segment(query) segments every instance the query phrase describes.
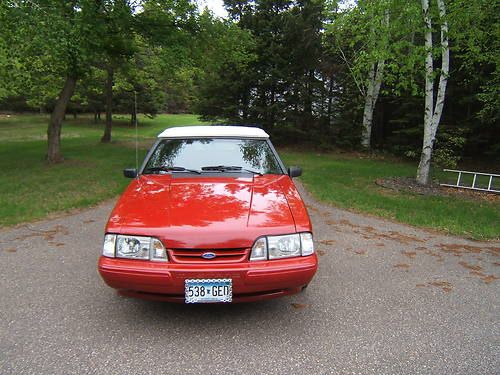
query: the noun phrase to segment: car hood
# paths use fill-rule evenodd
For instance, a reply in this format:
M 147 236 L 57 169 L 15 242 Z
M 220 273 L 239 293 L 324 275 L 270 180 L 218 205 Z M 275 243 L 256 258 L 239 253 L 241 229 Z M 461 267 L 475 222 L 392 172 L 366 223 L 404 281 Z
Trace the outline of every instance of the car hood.
M 162 239 L 168 248 L 218 248 L 249 247 L 260 235 L 293 233 L 299 230 L 310 230 L 309 219 L 292 181 L 285 175 L 270 175 L 250 177 L 191 177 L 187 178 L 168 175 L 143 175 L 131 183 L 115 206 L 107 226 L 106 232 L 154 236 Z M 295 225 L 298 217 L 300 229 Z

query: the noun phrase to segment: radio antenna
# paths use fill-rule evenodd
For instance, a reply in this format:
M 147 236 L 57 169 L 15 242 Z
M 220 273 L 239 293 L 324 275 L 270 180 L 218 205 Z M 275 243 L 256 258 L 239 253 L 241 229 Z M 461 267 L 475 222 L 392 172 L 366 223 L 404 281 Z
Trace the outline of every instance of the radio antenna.
M 138 178 L 139 167 L 138 164 L 138 122 L 137 103 L 137 94 L 135 90 L 134 91 L 134 111 L 135 117 L 134 115 L 135 123 L 135 159 L 136 169 L 137 173 L 136 178 Z

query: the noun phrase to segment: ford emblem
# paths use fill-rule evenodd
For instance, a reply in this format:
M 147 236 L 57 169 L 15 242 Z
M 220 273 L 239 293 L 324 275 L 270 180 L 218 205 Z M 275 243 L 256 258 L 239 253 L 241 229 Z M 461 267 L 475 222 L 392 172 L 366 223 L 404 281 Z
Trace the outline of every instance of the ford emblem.
M 203 257 L 201 258 L 208 259 L 214 259 L 216 256 L 216 254 L 212 252 L 206 252 L 201 255 Z

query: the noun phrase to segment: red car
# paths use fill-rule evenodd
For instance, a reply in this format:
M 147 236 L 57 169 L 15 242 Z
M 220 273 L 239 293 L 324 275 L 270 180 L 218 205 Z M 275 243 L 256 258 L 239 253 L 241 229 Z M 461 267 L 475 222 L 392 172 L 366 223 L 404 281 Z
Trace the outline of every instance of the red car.
M 307 286 L 316 272 L 318 261 L 314 249 L 311 223 L 305 206 L 291 178 L 301 174 L 300 167 L 285 168 L 265 132 L 259 128 L 230 126 L 193 126 L 170 128 L 161 133 L 139 170 L 125 169 L 124 176 L 134 178 L 115 206 L 107 223 L 102 255 L 97 263 L 100 274 L 106 283 L 125 295 L 142 298 L 189 303 L 241 302 L 267 299 L 297 293 Z

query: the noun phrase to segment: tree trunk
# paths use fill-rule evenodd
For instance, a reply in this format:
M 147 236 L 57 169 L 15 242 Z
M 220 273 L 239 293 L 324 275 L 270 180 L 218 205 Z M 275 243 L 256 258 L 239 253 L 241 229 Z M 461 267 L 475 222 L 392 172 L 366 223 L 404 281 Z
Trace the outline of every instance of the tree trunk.
M 313 88 L 314 72 L 313 70 L 309 70 L 306 74 L 306 78 L 305 91 L 306 92 L 304 100 L 304 113 L 307 120 L 312 119 L 313 109 L 312 103 L 313 99 Z
M 446 14 L 444 0 L 437 0 L 441 22 L 441 50 L 442 60 L 439 85 L 435 106 L 434 103 L 434 75 L 432 45 L 432 25 L 429 7 L 429 0 L 422 0 L 422 7 L 425 26 L 425 39 L 426 57 L 425 64 L 426 72 L 425 95 L 424 130 L 424 135 L 422 151 L 417 173 L 417 181 L 421 184 L 428 184 L 430 180 L 430 170 L 433 148 L 445 100 L 445 95 L 449 70 L 448 26 L 445 18 Z
M 333 95 L 334 83 L 334 79 L 333 74 L 330 78 L 328 94 L 328 105 L 327 109 L 328 125 L 331 126 L 332 122 L 332 113 Z
M 374 110 L 380 91 L 381 84 L 383 79 L 383 75 L 385 64 L 385 60 L 379 60 L 377 64 L 372 64 L 372 66 L 369 77 L 369 82 L 365 98 L 365 102 L 363 118 L 363 123 L 361 145 L 365 148 L 371 148 L 371 136 L 373 121 Z
M 361 147 L 368 149 L 371 147 L 371 137 L 374 111 L 376 103 L 377 102 L 383 77 L 385 65 L 385 59 L 380 58 L 377 62 L 372 64 L 369 74 L 368 80 L 369 78 L 368 86 L 365 97 L 365 101 L 363 117 L 363 121 L 361 141 Z M 385 23 L 385 27 L 389 27 L 389 12 L 386 11 L 383 22 Z
M 242 107 L 241 105 L 242 111 L 242 116 L 241 116 L 243 120 L 247 120 L 249 115 L 249 96 L 246 89 L 245 89 L 242 95 L 242 100 L 241 98 Z
M 67 106 L 73 94 L 77 79 L 72 76 L 68 76 L 56 102 L 55 106 L 50 118 L 47 132 L 48 142 L 47 161 L 52 164 L 62 161 L 62 157 L 60 151 L 60 141 L 62 122 L 64 118 Z
M 108 143 L 111 141 L 112 121 L 112 109 L 113 91 L 113 87 L 114 71 L 112 66 L 108 66 L 107 71 L 107 77 L 105 90 L 106 100 L 106 111 L 105 130 L 103 135 L 100 141 L 104 143 Z
M 271 110 L 267 113 L 269 113 L 269 117 L 270 129 L 272 129 L 274 127 L 275 123 L 275 98 L 276 94 L 275 93 L 275 89 L 274 84 L 271 88 L 270 97 L 270 104 L 269 109 Z
M 433 75 L 434 71 L 433 67 L 432 40 L 432 27 L 429 6 L 429 0 L 422 0 L 422 8 L 425 27 L 425 47 L 426 51 L 425 66 L 425 97 L 424 120 L 424 131 L 423 146 L 420 160 L 417 172 L 417 181 L 422 184 L 428 184 L 429 180 L 431 158 L 432 158 L 433 143 L 432 134 L 432 117 L 434 106 L 433 100 L 434 98 L 434 80 Z
M 365 101 L 363 117 L 363 124 L 362 129 L 361 144 L 363 148 L 370 148 L 371 132 L 373 117 L 374 107 L 374 103 L 375 73 L 375 62 L 371 67 L 369 74 L 368 81 L 368 85 L 365 97 Z
M 446 90 L 449 73 L 449 64 L 450 60 L 448 38 L 448 25 L 446 19 L 446 12 L 444 0 L 437 0 L 441 22 L 440 32 L 441 52 L 441 60 L 442 58 L 440 77 L 435 107 L 432 120 L 433 124 L 434 136 L 435 137 L 440 121 L 444 107 Z
M 135 110 L 134 108 L 131 114 L 130 124 L 133 125 L 135 125 L 137 119 L 137 115 L 135 111 Z
M 378 119 L 378 124 L 379 124 L 376 128 L 376 134 L 374 138 L 375 143 L 383 146 L 385 138 L 384 137 L 384 133 L 385 115 L 386 107 L 383 102 L 379 104 L 379 109 L 377 113 Z

